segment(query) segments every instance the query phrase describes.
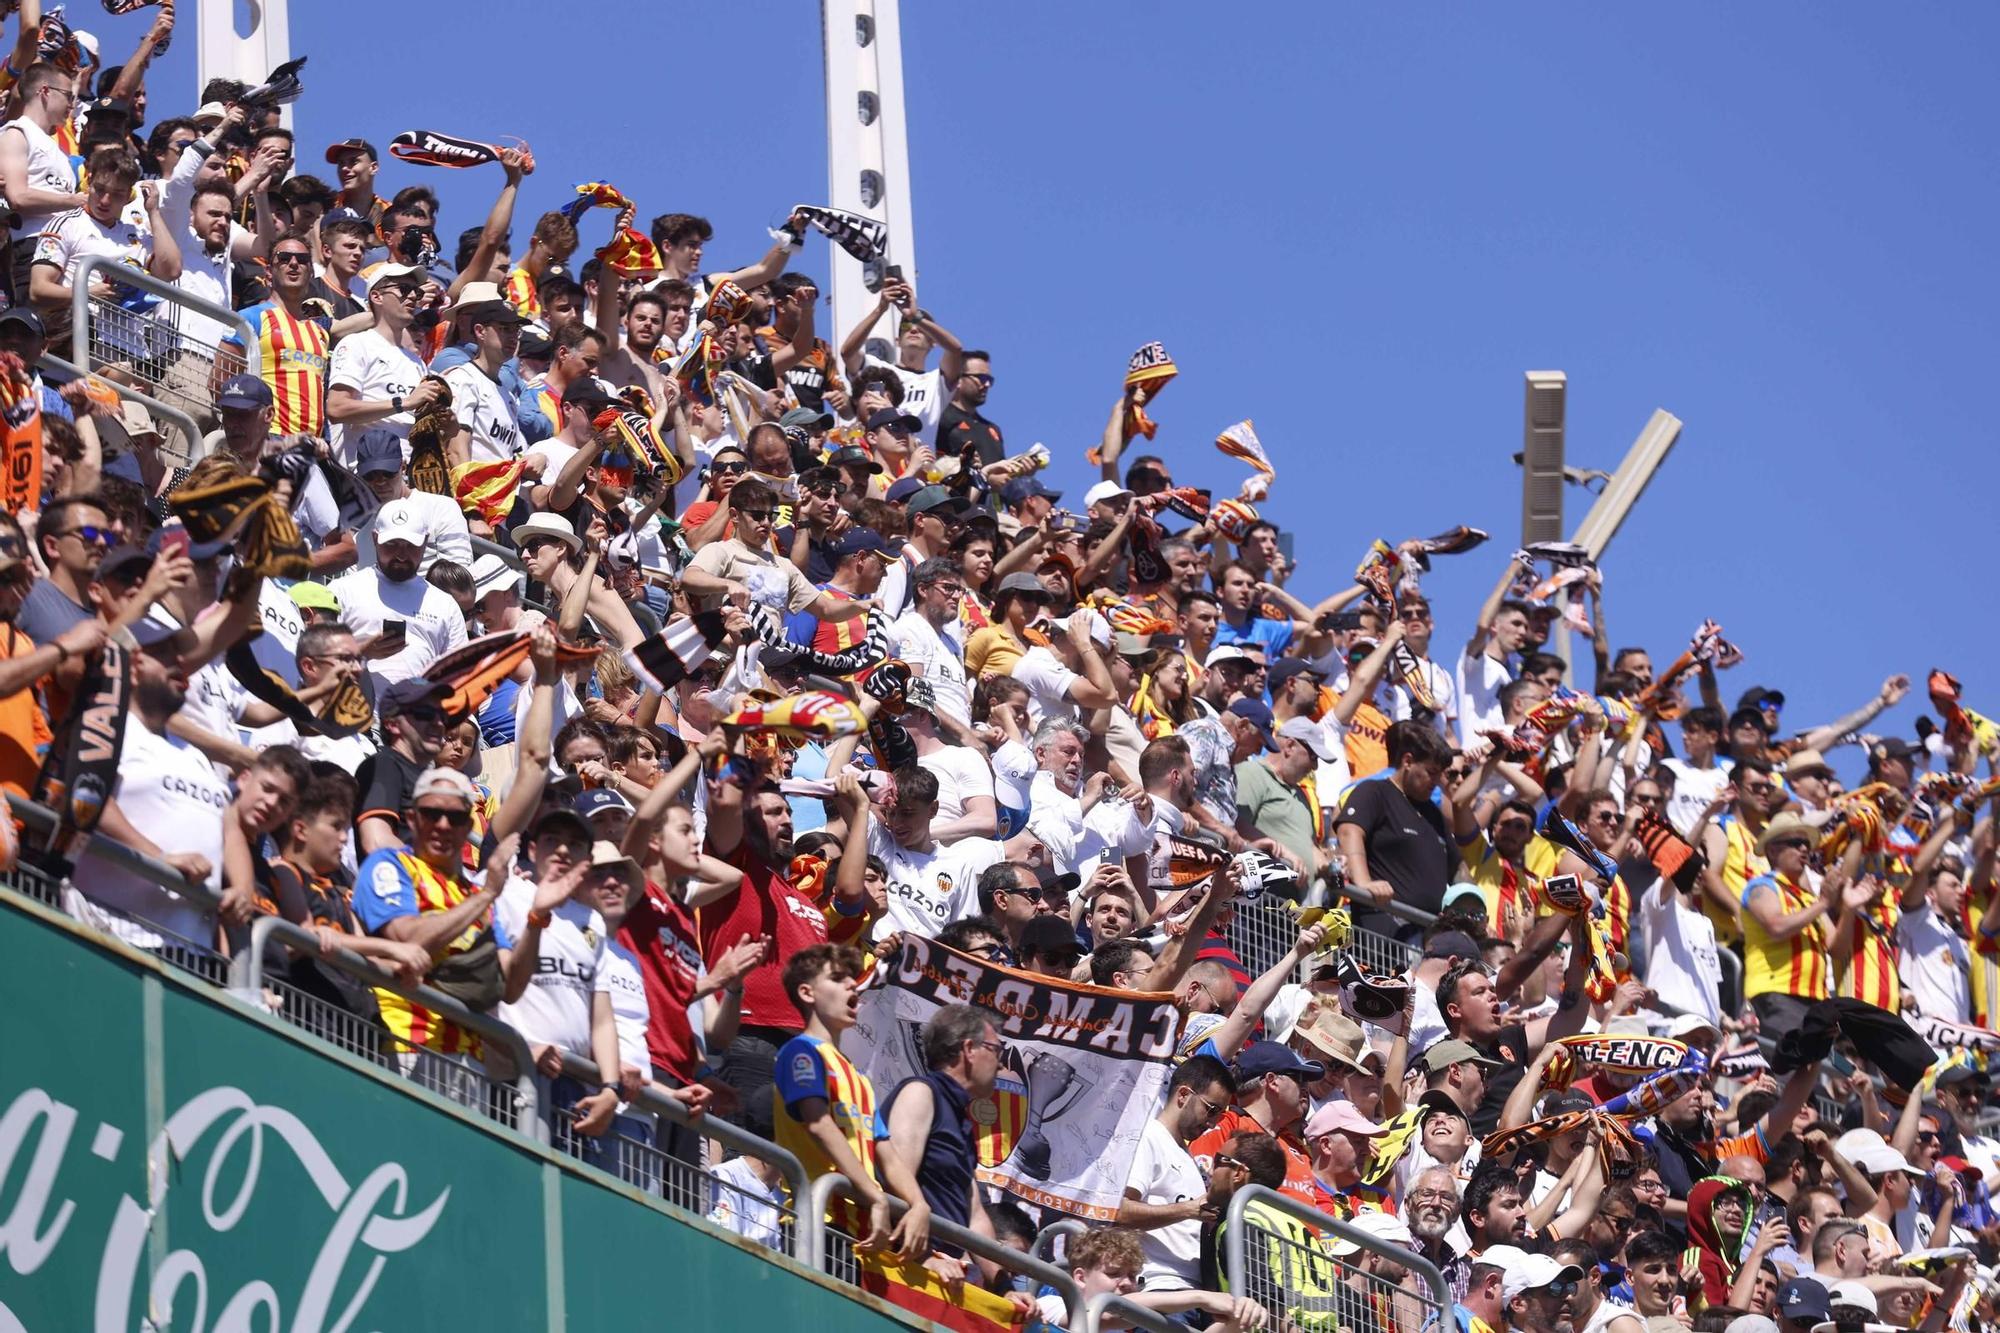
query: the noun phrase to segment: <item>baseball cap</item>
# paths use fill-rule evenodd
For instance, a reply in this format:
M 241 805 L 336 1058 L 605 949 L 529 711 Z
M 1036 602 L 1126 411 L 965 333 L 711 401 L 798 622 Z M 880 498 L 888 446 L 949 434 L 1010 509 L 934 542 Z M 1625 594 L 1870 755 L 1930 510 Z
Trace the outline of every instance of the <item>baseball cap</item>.
M 890 426 L 900 425 L 912 433 L 922 428 L 921 419 L 890 407 L 879 409 L 870 415 L 865 424 L 867 430 L 872 431 Z
M 1458 901 L 1470 901 L 1483 903 L 1484 895 L 1480 887 L 1469 882 L 1458 882 L 1447 888 L 1441 907 L 1448 908 Z
M 1270 664 L 1268 671 L 1268 680 L 1269 686 L 1274 695 L 1284 685 L 1300 674 L 1309 673 L 1324 676 L 1312 664 L 1305 659 L 1297 657 L 1286 657 Z
M 356 138 L 348 138 L 330 145 L 325 151 L 325 161 L 330 164 L 336 164 L 341 156 L 349 151 L 358 150 L 364 153 L 372 160 L 379 161 L 379 154 L 373 145 L 364 139 Z
M 1307 1120 L 1305 1134 L 1308 1141 L 1332 1132 L 1348 1132 L 1371 1138 L 1387 1133 L 1386 1126 L 1367 1117 L 1350 1101 L 1339 1099 L 1325 1104 Z
M 1236 1071 L 1241 1078 L 1252 1078 L 1277 1073 L 1293 1073 L 1302 1074 L 1315 1081 L 1324 1077 L 1326 1070 L 1322 1063 L 1305 1060 L 1286 1046 L 1273 1041 L 1256 1041 L 1247 1045 L 1237 1056 Z
M 1469 1061 L 1492 1067 L 1501 1067 L 1503 1062 L 1485 1056 L 1469 1043 L 1459 1039 L 1447 1039 L 1434 1043 L 1426 1049 L 1420 1060 L 1421 1067 L 1428 1073 L 1436 1073 L 1452 1066 Z
M 825 547 L 825 554 L 831 559 L 836 561 L 858 554 L 868 553 L 892 560 L 896 554 L 895 548 L 873 529 L 853 527 Z
M 425 270 L 409 265 L 385 262 L 369 273 L 366 282 L 367 290 L 372 291 L 376 286 L 389 279 L 425 274 Z
M 1081 957 L 1083 951 L 1076 938 L 1074 930 L 1066 919 L 1052 915 L 1038 915 L 1024 924 L 1015 953 L 1017 957 L 1062 957 L 1073 962 Z
M 1828 1288 L 1818 1280 L 1807 1277 L 1795 1277 L 1781 1286 L 1777 1298 L 1777 1311 L 1786 1319 L 1796 1321 L 1822 1320 L 1828 1317 L 1830 1302 Z
M 1228 712 L 1251 723 L 1259 730 L 1265 750 L 1275 752 L 1278 747 L 1272 733 L 1272 711 L 1258 699 L 1240 698 L 1229 704 Z
M 1921 1179 L 1928 1174 L 1908 1161 L 1906 1156 L 1887 1143 L 1863 1143 L 1858 1146 L 1858 1151 L 1846 1155 L 1854 1164 L 1872 1175 L 1880 1175 L 1900 1171 Z
M 1763 708 L 1782 709 L 1786 701 L 1786 695 L 1781 691 L 1759 686 L 1753 686 L 1745 691 L 1739 698 L 1737 705 L 1738 710 L 1753 708 Z
M 434 682 L 416 678 L 396 682 L 378 695 L 376 711 L 383 718 L 395 717 L 421 707 L 438 707 L 446 689 Z
M 1213 645 L 1203 662 L 1204 669 L 1213 668 L 1224 662 L 1233 660 L 1254 661 L 1250 654 L 1239 644 L 1230 643 Z
M 30 307 L 17 305 L 0 312 L 0 325 L 15 323 L 24 326 L 36 337 L 46 337 L 45 325 L 37 312 Z
M 377 545 L 393 541 L 403 541 L 421 547 L 428 541 L 428 532 L 414 504 L 405 499 L 391 502 L 383 506 L 376 516 L 373 527 L 373 532 Z
M 567 386 L 562 397 L 562 406 L 594 411 L 599 408 L 615 404 L 618 400 L 607 384 L 596 376 L 580 376 Z
M 1582 1279 L 1583 1271 L 1578 1265 L 1561 1263 L 1553 1257 L 1545 1254 L 1532 1254 L 1512 1246 L 1488 1247 L 1479 1257 L 1482 1264 L 1497 1264 L 1503 1268 L 1503 1299 L 1509 1301 L 1524 1293 L 1540 1289 L 1561 1281 L 1576 1281 Z
M 1970 1081 L 1982 1080 L 1987 1077 L 1980 1071 L 1966 1064 L 1953 1064 L 1939 1072 L 1934 1079 L 1934 1086 L 1947 1086 Z
M 478 792 L 471 779 L 457 769 L 439 766 L 433 766 L 424 770 L 418 777 L 410 797 L 411 804 L 424 797 L 441 795 L 461 800 L 469 807 L 478 800 Z
M 1060 500 L 1062 492 L 1048 487 L 1035 476 L 1013 478 L 999 489 L 1002 502 L 1011 506 L 1018 506 L 1033 498 L 1040 497 L 1055 501 Z
M 138 486 L 144 486 L 143 475 L 138 461 L 135 455 L 129 452 L 119 454 L 105 462 L 103 466 L 103 476 L 114 477 Z M 150 433 L 158 434 L 156 429 Z
M 1834 1283 L 1828 1290 L 1829 1305 L 1847 1305 L 1864 1309 L 1872 1316 L 1880 1313 L 1876 1296 L 1869 1288 L 1856 1281 L 1850 1280 Z
M 475 324 L 523 326 L 528 322 L 515 307 L 503 299 L 476 302 L 462 307 L 456 312 L 464 321 L 468 327 Z
M 621 811 L 630 815 L 635 809 L 622 794 L 610 788 L 592 788 L 584 791 L 576 798 L 573 807 L 576 812 L 587 820 L 600 813 L 607 811 Z
M 866 451 L 858 446 L 848 445 L 832 451 L 827 457 L 827 464 L 836 468 L 851 467 L 860 468 L 870 473 L 880 473 L 885 469 Z
M 401 471 L 404 465 L 403 440 L 392 431 L 378 426 L 362 431 L 356 442 L 356 473 L 364 477 L 379 472 Z
M 557 805 L 544 811 L 530 828 L 529 839 L 531 843 L 551 833 L 566 833 L 573 840 L 591 843 L 595 841 L 594 834 L 585 818 L 569 806 Z
M 1296 740 L 1304 744 L 1319 761 L 1332 762 L 1336 757 L 1332 747 L 1327 742 L 1324 730 L 1320 724 L 1304 716 L 1296 716 L 1286 720 L 1276 731 L 1276 737 Z
M 274 399 L 270 388 L 259 375 L 241 374 L 232 377 L 223 384 L 215 399 L 216 407 L 223 409 L 252 410 L 272 406 Z
M 1084 501 L 1086 508 L 1121 496 L 1128 497 L 1133 494 L 1130 490 L 1111 480 L 1100 480 L 1086 491 Z
M 1348 1228 L 1362 1232 L 1376 1240 L 1407 1247 L 1413 1244 L 1414 1239 L 1407 1225 L 1396 1213 L 1370 1209 L 1358 1212 L 1343 1224 Z M 1330 1238 L 1329 1251 L 1335 1255 L 1348 1255 L 1361 1251 L 1362 1243 L 1336 1234 Z
M 291 601 L 302 609 L 324 610 L 339 614 L 342 609 L 336 595 L 326 585 L 302 579 L 287 590 Z
M 1890 737 L 1877 740 L 1871 747 L 1869 751 L 1871 762 L 1879 762 L 1886 759 L 1898 759 L 1907 760 L 1924 755 L 1925 751 L 1919 746 L 1900 738 Z
M 1434 937 L 1424 948 L 1424 957 L 1428 959 L 1445 959 L 1462 958 L 1477 959 L 1481 956 L 1478 944 L 1466 933 L 1459 931 L 1445 931 Z
M 1017 594 L 1049 600 L 1049 592 L 1035 575 L 1023 572 L 1018 572 L 1004 576 L 995 592 L 995 601 L 1003 594 Z
M 941 485 L 926 485 L 909 497 L 907 507 L 913 515 L 947 510 L 955 514 L 964 512 L 969 503 L 962 497 L 954 494 Z
M 836 423 L 833 415 L 824 411 L 816 412 L 806 407 L 795 407 L 784 412 L 777 423 L 783 428 L 802 427 L 810 431 L 822 431 L 831 430 Z
M 109 551 L 100 561 L 94 577 L 95 581 L 104 582 L 121 578 L 142 578 L 150 570 L 155 558 L 155 553 L 140 546 L 127 544 L 119 546 Z

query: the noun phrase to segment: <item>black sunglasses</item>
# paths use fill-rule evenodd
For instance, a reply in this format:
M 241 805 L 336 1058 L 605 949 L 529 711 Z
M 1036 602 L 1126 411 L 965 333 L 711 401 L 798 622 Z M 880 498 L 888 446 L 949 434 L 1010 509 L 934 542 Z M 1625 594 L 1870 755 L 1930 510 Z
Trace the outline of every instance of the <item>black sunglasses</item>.
M 310 256 L 305 252 L 282 252 L 273 254 L 271 262 L 275 265 L 298 265 L 302 266 L 310 264 Z
M 760 522 L 768 522 L 773 519 L 775 511 L 768 508 L 751 509 L 747 508 L 733 511 L 739 516 Z
M 718 462 L 710 465 L 711 473 L 738 474 L 747 472 L 749 466 L 747 461 L 738 460 L 734 461 Z

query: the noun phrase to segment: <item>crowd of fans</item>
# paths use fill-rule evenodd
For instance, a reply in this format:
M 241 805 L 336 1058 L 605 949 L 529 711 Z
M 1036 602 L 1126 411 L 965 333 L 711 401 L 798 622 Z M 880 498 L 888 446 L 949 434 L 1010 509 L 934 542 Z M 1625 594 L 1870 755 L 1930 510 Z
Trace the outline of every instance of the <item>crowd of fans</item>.
M 1038 450 L 1009 452 L 994 366 L 890 273 L 862 324 L 823 330 L 817 285 L 790 266 L 813 232 L 802 214 L 715 265 L 703 217 L 667 212 L 639 233 L 633 205 L 601 183 L 576 196 L 617 209 L 610 242 L 577 264 L 587 208 L 514 218 L 537 165 L 526 145 L 497 151 L 491 213 L 447 223 L 423 174 L 353 137 L 299 157 L 273 103 L 218 79 L 189 116 L 149 108 L 142 74 L 175 21 L 164 4 L 125 65 L 22 0 L 0 159 L 14 247 L 0 345 L 30 368 L 67 322 L 81 262 L 103 256 L 244 317 L 251 333 L 92 273 L 95 375 L 197 407 L 202 457 L 177 458 L 144 406 L 37 372 L 43 450 L 38 503 L 0 518 L 0 783 L 48 799 L 76 715 L 116 661 L 130 705 L 97 831 L 172 867 L 172 886 L 87 854 L 69 866 L 68 910 L 144 950 L 233 955 L 268 913 L 506 1021 L 529 1043 L 546 1115 L 611 1170 L 623 1144 L 712 1170 L 718 1222 L 774 1244 L 786 1199 L 776 1170 L 633 1107 L 642 1087 L 731 1120 L 854 1182 L 853 1235 L 1002 1293 L 1017 1279 L 932 1240 L 938 1218 L 1026 1247 L 1054 1217 L 979 1182 L 969 1101 L 990 1095 L 1009 1057 L 997 1015 L 954 1005 L 923 1029 L 924 1076 L 877 1090 L 841 1050 L 874 967 L 912 937 L 1035 974 L 1177 997 L 1182 1057 L 1142 1138 L 1117 1220 L 1069 1239 L 1065 1258 L 1087 1295 L 1114 1290 L 1193 1325 L 1419 1333 L 1430 1289 L 1392 1257 L 1407 1251 L 1443 1271 L 1460 1330 L 1995 1328 L 2000 1146 L 1984 1120 L 1995 997 L 1995 827 L 1975 772 L 2000 735 L 1933 675 L 1939 722 L 1911 741 L 1868 731 L 1911 687 L 1898 676 L 1849 716 L 1801 727 L 1767 686 L 1723 700 L 1734 649 L 1707 625 L 1669 668 L 1608 638 L 1603 577 L 1573 548 L 1511 558 L 1463 639 L 1438 640 L 1420 578 L 1484 534 L 1373 546 L 1359 574 L 1295 566 L 1255 487 L 1228 501 L 1179 487 L 1143 409 L 1162 381 L 1136 372 L 1108 418 L 1089 490 L 1066 506 Z M 271 948 L 270 985 L 381 1026 L 383 1059 L 468 1100 L 505 1060 L 461 1024 L 296 949 Z M 1231 1293 L 1222 1261 L 1229 1196 L 1255 1183 L 1364 1231 L 1374 1249 L 1254 1205 L 1265 1287 Z M 1600 1111 L 1651 1075 L 1577 1064 L 1589 1033 L 1693 1051 L 1669 1095 Z M 1023 1313 L 1057 1326 L 1081 1315 L 1049 1292 L 1014 1292 Z M 1867 782 L 1847 791 L 1826 756 L 1861 745 Z M 1298 943 L 1244 959 L 1250 916 Z M 1590 648 L 1570 662 L 1547 649 L 1564 620 Z M 565 1055 L 594 1062 L 601 1083 L 566 1076 Z M 1355 967 L 1409 950 L 1405 974 Z

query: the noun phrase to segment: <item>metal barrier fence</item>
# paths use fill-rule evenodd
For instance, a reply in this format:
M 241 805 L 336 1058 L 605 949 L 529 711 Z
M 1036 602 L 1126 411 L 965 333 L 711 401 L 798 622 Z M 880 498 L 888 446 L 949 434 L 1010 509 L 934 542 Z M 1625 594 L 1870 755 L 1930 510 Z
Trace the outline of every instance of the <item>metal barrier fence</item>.
M 860 1196 L 848 1179 L 835 1173 L 817 1177 L 811 1184 L 801 1232 L 817 1236 L 817 1250 L 810 1259 L 802 1252 L 799 1260 L 852 1285 L 860 1285 L 860 1269 L 854 1250 L 856 1238 L 841 1229 L 830 1219 L 829 1210 L 836 1197 L 860 1204 Z M 1068 1272 L 1042 1259 L 1016 1251 L 997 1241 L 933 1215 L 930 1225 L 931 1240 L 958 1248 L 973 1258 L 984 1259 L 1006 1272 L 1028 1278 L 1053 1288 L 1073 1311 L 1082 1308 L 1082 1292 Z M 891 1212 L 899 1217 L 908 1207 L 903 1201 L 890 1196 Z
M 1252 978 L 1259 975 L 1284 959 L 1294 947 L 1299 931 L 1296 916 L 1284 907 L 1261 902 L 1237 905 L 1227 934 L 1232 947 Z M 1421 959 L 1421 951 L 1377 932 L 1356 928 L 1347 948 L 1363 966 L 1373 973 L 1402 974 Z M 1310 958 L 1303 963 L 1294 979 L 1303 982 L 1318 963 Z
M 171 427 L 181 440 L 179 449 L 163 447 L 162 456 L 180 465 L 190 465 L 203 455 L 203 434 L 193 418 L 183 411 L 160 402 L 131 386 L 100 376 L 100 380 L 111 388 L 122 401 L 137 403 L 159 421 Z M 64 380 L 78 379 L 90 373 L 86 368 L 71 363 L 49 352 L 44 352 L 38 362 L 43 369 L 56 371 Z M 163 444 L 168 432 L 163 431 Z
M 1089 1229 L 1083 1221 L 1071 1218 L 1049 1223 L 1038 1232 L 1031 1252 L 1035 1258 L 1059 1267 L 1065 1266 L 1068 1244 Z
M 233 351 L 226 354 L 243 365 L 240 372 L 232 364 L 221 367 L 221 373 L 260 373 L 258 341 L 248 322 L 236 311 L 201 300 L 137 268 L 107 256 L 85 256 L 73 279 L 69 359 L 78 367 L 103 372 L 115 370 L 131 376 L 147 397 L 202 423 L 214 419 L 212 383 L 218 377 L 216 336 L 186 330 L 190 321 L 199 320 L 231 330 L 241 338 L 244 350 L 239 359 Z M 109 284 L 143 296 L 114 301 L 91 295 L 92 278 L 100 275 Z M 133 308 L 143 297 L 152 299 L 150 308 Z
M 1104 1292 L 1090 1298 L 1085 1304 L 1081 1320 L 1077 1320 L 1073 1308 L 1071 1327 L 1082 1333 L 1099 1333 L 1107 1317 L 1117 1319 L 1122 1326 L 1145 1329 L 1150 1333 L 1185 1333 L 1189 1326 L 1112 1292 Z
M 1337 1328 L 1374 1328 L 1383 1333 L 1417 1333 L 1425 1328 L 1450 1326 L 1451 1295 L 1438 1268 L 1411 1250 L 1380 1239 L 1267 1188 L 1253 1185 L 1231 1195 L 1221 1233 L 1226 1291 L 1259 1302 L 1273 1317 L 1302 1330 L 1332 1333 Z M 1332 1247 L 1353 1247 L 1341 1255 Z

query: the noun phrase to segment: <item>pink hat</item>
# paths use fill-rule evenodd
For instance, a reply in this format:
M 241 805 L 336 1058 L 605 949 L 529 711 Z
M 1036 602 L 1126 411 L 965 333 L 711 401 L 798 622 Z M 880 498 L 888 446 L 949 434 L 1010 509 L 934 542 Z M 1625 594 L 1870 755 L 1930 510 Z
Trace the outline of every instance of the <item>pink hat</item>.
M 1306 1138 L 1311 1139 L 1336 1131 L 1346 1131 L 1366 1137 L 1377 1137 L 1387 1132 L 1382 1124 L 1368 1119 L 1349 1101 L 1343 1099 L 1330 1102 L 1323 1106 L 1310 1117 L 1305 1128 Z

